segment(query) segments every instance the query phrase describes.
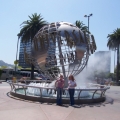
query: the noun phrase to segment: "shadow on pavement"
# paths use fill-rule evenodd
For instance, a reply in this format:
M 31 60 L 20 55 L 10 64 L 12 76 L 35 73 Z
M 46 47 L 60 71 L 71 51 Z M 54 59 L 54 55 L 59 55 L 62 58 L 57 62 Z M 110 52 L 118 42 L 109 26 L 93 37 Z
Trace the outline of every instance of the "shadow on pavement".
M 76 108 L 80 108 L 88 106 L 89 107 L 98 107 L 105 106 L 107 104 L 111 104 L 111 106 L 114 102 L 115 101 L 111 98 L 106 96 L 106 100 L 104 102 L 98 103 L 86 104 L 82 104 L 76 105 L 76 104 L 70 107 Z M 50 103 L 35 101 L 33 101 L 21 99 L 10 95 L 10 92 L 6 93 L 7 96 L 13 99 L 26 102 L 38 104 L 48 105 L 52 105 L 57 106 L 56 103 Z M 64 107 L 68 108 L 70 106 L 69 103 L 68 104 L 64 104 L 59 107 Z

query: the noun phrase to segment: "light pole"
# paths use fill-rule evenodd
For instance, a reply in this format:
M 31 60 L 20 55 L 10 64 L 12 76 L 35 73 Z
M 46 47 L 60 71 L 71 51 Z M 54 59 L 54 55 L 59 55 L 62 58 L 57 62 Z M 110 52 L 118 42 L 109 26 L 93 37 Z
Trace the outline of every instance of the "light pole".
M 115 60 L 116 48 L 114 51 L 114 82 L 115 80 Z
M 90 33 L 89 30 L 89 18 L 94 14 L 90 13 L 92 14 L 86 15 L 83 16 L 88 18 L 88 35 Z M 86 67 L 87 69 L 87 64 L 88 62 L 87 60 Z M 88 58 L 89 60 L 89 55 Z
M 88 34 L 89 32 L 89 19 L 93 14 L 92 13 L 88 15 L 84 15 L 84 17 L 88 17 Z

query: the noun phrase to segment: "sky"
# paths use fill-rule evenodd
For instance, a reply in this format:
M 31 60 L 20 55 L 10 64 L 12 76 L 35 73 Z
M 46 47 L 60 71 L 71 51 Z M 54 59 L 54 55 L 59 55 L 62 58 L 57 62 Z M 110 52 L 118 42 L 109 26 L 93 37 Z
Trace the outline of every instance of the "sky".
M 90 32 L 94 35 L 97 46 L 97 51 L 108 51 L 107 43 L 108 39 L 107 40 L 107 35 L 113 32 L 115 29 L 120 28 L 120 15 L 119 13 L 120 9 L 119 4 L 120 6 L 120 0 L 68 0 L 19 0 L 0 0 L 0 60 L 2 60 L 10 64 L 14 64 L 14 60 L 16 59 L 17 39 L 18 41 L 17 35 L 20 31 L 20 24 L 24 21 L 29 20 L 28 15 L 30 16 L 35 13 L 40 14 L 41 14 L 44 19 L 45 20 L 49 22 L 55 22 L 62 21 L 69 22 L 74 24 L 76 20 L 84 21 L 83 22 L 87 27 L 88 23 L 88 19 L 84 17 L 84 15 L 88 15 L 92 13 L 94 15 L 90 17 L 89 26 L 89 28 Z M 113 72 L 114 66 L 114 52 L 111 52 L 111 72 Z

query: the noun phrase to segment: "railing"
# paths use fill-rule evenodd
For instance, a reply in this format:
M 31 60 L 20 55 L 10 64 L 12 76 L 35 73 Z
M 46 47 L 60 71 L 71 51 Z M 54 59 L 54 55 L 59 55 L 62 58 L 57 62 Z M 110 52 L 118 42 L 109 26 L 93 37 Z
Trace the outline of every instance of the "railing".
M 14 80 L 16 81 L 12 80 L 7 81 L 9 82 L 16 83 L 23 83 L 27 84 L 31 82 L 34 83 L 43 83 L 41 82 L 47 83 L 51 83 L 53 81 L 49 80 Z
M 15 91 L 19 88 L 22 88 L 23 89 L 25 94 L 23 95 L 28 96 L 27 91 L 26 92 L 27 88 L 31 88 L 30 87 L 39 89 L 40 93 L 39 97 L 42 97 L 40 98 L 44 97 L 42 91 L 44 89 L 46 89 L 47 91 L 48 94 L 48 90 L 55 91 L 53 92 L 56 93 L 56 88 L 54 87 L 40 87 L 28 85 L 26 85 L 28 81 L 29 82 L 35 82 L 33 83 L 38 82 L 36 83 L 40 82 L 49 83 L 52 81 L 44 80 L 46 81 L 40 80 L 27 80 L 25 81 L 24 79 L 25 84 L 22 84 L 18 82 L 23 82 L 23 80 L 17 80 L 15 84 L 12 80 L 8 80 L 10 81 L 6 81 L 10 84 L 11 88 L 11 92 L 16 92 L 14 93 L 20 94 Z M 105 85 L 94 84 L 90 83 L 89 85 L 88 83 L 88 87 L 89 87 L 93 86 L 97 88 L 90 88 L 80 89 L 76 89 L 74 90 L 78 92 L 77 100 L 78 99 L 79 101 L 81 93 L 84 91 L 88 91 L 92 93 L 92 98 L 90 99 L 94 99 L 95 94 L 98 92 L 100 92 L 99 95 L 100 93 L 100 98 L 104 96 L 107 89 L 111 88 Z M 67 88 L 63 88 L 63 95 L 66 93 L 64 92 L 69 90 Z

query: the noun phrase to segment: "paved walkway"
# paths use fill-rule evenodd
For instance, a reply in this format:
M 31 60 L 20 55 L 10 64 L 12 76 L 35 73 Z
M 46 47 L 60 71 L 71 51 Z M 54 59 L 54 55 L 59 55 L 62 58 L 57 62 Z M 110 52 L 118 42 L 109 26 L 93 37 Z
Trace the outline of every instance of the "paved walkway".
M 120 87 L 116 87 L 112 86 L 110 90 L 108 90 L 106 94 L 107 96 L 107 100 L 103 103 L 86 105 L 82 105 L 74 107 L 69 106 L 65 105 L 61 107 L 54 104 L 49 104 L 45 103 L 43 104 L 38 102 L 34 102 L 26 101 L 15 98 L 11 98 L 10 94 L 9 96 L 10 87 L 7 83 L 3 82 L 4 83 L 0 84 L 0 120 L 120 120 Z

